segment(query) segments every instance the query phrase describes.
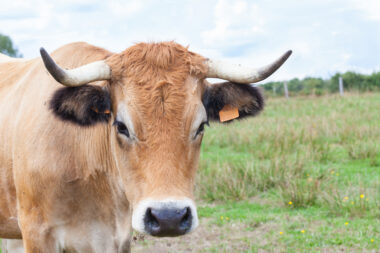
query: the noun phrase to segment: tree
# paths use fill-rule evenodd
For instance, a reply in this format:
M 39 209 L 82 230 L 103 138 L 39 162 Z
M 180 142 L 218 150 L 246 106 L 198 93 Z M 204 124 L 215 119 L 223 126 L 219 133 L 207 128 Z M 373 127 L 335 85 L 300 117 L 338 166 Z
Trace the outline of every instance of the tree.
M 22 57 L 22 54 L 19 53 L 18 49 L 14 46 L 12 41 L 10 37 L 5 35 L 0 34 L 0 53 L 2 53 L 12 57 Z

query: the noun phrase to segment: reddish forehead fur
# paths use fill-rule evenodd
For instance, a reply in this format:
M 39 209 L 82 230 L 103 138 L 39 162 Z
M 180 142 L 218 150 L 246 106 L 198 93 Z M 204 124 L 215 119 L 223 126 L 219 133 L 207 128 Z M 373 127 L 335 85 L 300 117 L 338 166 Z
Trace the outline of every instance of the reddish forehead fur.
M 169 123 L 171 130 L 179 129 L 183 129 L 183 121 L 185 106 L 188 96 L 188 90 L 185 86 L 185 82 L 189 75 L 200 77 L 204 77 L 206 72 L 206 67 L 203 63 L 205 58 L 189 51 L 185 47 L 173 42 L 164 42 L 160 43 L 139 43 L 129 48 L 120 54 L 116 54 L 107 59 L 107 63 L 111 66 L 114 81 L 122 84 L 133 90 L 135 95 L 133 99 L 139 111 L 141 123 L 144 127 L 148 128 L 146 132 L 153 133 L 162 134 L 160 127 L 167 127 Z M 157 139 L 156 135 L 153 139 Z
M 189 74 L 204 76 L 206 71 L 206 67 L 203 63 L 205 58 L 192 52 L 188 51 L 188 49 L 174 42 L 162 42 L 160 43 L 139 43 L 127 49 L 122 53 L 114 55 L 107 60 L 107 63 L 111 66 L 113 78 L 118 79 L 125 77 L 133 79 L 136 83 L 143 84 L 153 79 L 167 79 L 167 81 L 174 83 L 183 82 Z

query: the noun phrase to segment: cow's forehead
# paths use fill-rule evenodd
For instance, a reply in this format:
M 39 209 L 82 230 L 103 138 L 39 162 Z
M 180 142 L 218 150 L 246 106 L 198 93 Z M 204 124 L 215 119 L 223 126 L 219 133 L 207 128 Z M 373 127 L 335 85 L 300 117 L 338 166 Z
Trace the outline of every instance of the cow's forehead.
M 153 82 L 149 82 L 144 85 L 140 85 L 135 83 L 130 83 L 119 85 L 119 88 L 116 90 L 117 96 L 115 108 L 120 119 L 127 123 L 132 124 L 136 132 L 139 137 L 148 138 L 147 133 L 151 134 L 152 139 L 158 140 L 162 137 L 162 132 L 172 135 L 181 135 L 186 134 L 186 131 L 191 130 L 192 125 L 197 119 L 198 114 L 202 116 L 204 113 L 204 109 L 201 99 L 203 84 L 201 80 L 195 77 L 189 75 L 185 81 L 179 84 L 173 84 L 165 81 Z
M 177 134 L 185 135 L 184 131 L 189 130 L 196 114 L 200 111 L 201 101 L 200 96 L 202 88 L 202 76 L 205 72 L 204 65 L 204 58 L 196 54 L 189 52 L 186 48 L 174 43 L 165 43 L 145 44 L 147 43 L 138 44 L 130 48 L 123 52 L 119 59 L 123 59 L 124 67 L 117 85 L 119 87 L 115 90 L 116 102 L 115 109 L 120 113 L 128 112 L 131 115 L 125 116 L 132 119 L 137 135 L 147 137 L 147 132 L 154 139 L 158 140 L 158 134 L 162 137 L 162 132 L 179 135 Z M 129 109 L 127 110 L 118 111 L 125 106 Z M 112 69 L 114 75 L 114 66 Z
M 207 66 L 204 64 L 206 59 L 203 57 L 190 51 L 186 48 L 174 42 L 162 42 L 160 43 L 140 43 L 130 47 L 121 53 L 120 54 L 116 54 L 107 59 L 107 64 L 112 68 L 112 75 L 114 79 L 127 79 L 133 83 L 145 86 L 150 84 L 153 85 L 158 85 L 158 82 L 164 81 L 168 83 L 181 85 L 189 75 L 193 75 L 201 77 L 205 77 L 207 70 Z

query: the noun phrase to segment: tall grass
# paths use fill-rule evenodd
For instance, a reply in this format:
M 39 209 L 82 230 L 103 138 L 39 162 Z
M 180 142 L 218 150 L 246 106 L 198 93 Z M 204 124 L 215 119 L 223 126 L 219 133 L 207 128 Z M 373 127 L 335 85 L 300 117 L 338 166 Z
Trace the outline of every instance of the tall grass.
M 347 94 L 343 97 L 336 96 L 295 98 L 289 99 L 269 99 L 263 113 L 255 118 L 226 125 L 213 124 L 206 132 L 202 148 L 200 170 L 198 174 L 197 191 L 198 197 L 205 200 L 236 200 L 247 199 L 262 192 L 273 191 L 285 206 L 302 207 L 317 205 L 324 205 L 336 212 L 343 204 L 344 192 L 350 191 L 358 196 L 365 191 L 373 197 L 360 206 L 352 205 L 346 210 L 352 214 L 363 211 L 378 203 L 380 184 L 380 93 L 371 94 Z M 345 166 L 356 163 L 352 170 L 345 172 Z M 363 172 L 362 181 L 355 175 L 360 172 L 362 166 Z M 354 177 L 350 180 L 338 180 L 347 177 L 347 173 Z M 366 172 L 365 166 L 372 168 Z M 362 190 L 355 184 L 362 185 Z

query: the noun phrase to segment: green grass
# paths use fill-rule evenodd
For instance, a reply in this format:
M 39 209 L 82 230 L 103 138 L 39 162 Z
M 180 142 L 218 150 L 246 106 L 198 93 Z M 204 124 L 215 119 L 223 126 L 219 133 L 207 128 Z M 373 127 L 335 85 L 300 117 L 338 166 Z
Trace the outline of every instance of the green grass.
M 251 245 L 247 252 L 255 252 L 261 249 L 271 251 L 298 252 L 316 252 L 328 250 L 361 251 L 379 249 L 380 209 L 380 94 L 347 94 L 343 97 L 333 96 L 310 98 L 270 99 L 263 113 L 256 118 L 234 123 L 228 125 L 214 124 L 206 131 L 202 148 L 200 170 L 198 176 L 197 198 L 211 204 L 216 201 L 219 205 L 211 207 L 205 206 L 199 208 L 200 216 L 209 219 L 214 223 L 223 227 L 229 224 L 224 217 L 247 224 L 253 224 L 253 230 L 260 221 L 265 224 L 276 223 L 275 229 L 269 231 L 265 236 L 266 244 L 252 245 L 248 241 L 246 245 Z M 226 250 L 221 244 L 205 251 L 216 252 Z M 263 202 L 271 204 L 254 204 L 253 197 Z M 303 228 L 306 233 L 300 233 Z
M 380 94 L 348 94 L 344 97 L 332 96 L 312 98 L 273 99 L 268 101 L 264 112 L 255 118 L 226 125 L 214 124 L 206 132 L 202 149 L 200 170 L 198 174 L 197 198 L 209 201 L 222 200 L 244 200 L 263 192 L 271 191 L 279 196 L 285 206 L 291 200 L 296 208 L 317 205 L 328 206 L 332 210 L 341 203 L 330 201 L 346 194 L 358 196 L 363 193 L 370 197 L 368 205 L 377 205 L 376 200 L 380 192 Z
M 369 217 L 353 218 L 342 216 L 332 216 L 327 208 L 316 207 L 303 208 L 299 209 L 280 207 L 276 207 L 266 204 L 260 204 L 245 201 L 241 202 L 230 202 L 212 206 L 205 205 L 199 208 L 199 216 L 204 219 L 207 218 L 209 223 L 219 225 L 225 232 L 227 237 L 231 226 L 239 222 L 243 230 L 240 240 L 245 244 L 246 252 L 256 252 L 259 250 L 265 250 L 275 252 L 323 252 L 327 250 L 334 251 L 341 250 L 351 252 L 360 252 L 364 250 L 374 250 L 379 249 L 380 245 L 379 239 L 380 227 L 377 219 Z M 227 250 L 229 242 L 221 240 L 211 247 L 204 249 L 204 252 L 218 252 Z M 267 227 L 260 232 L 260 239 L 249 237 L 245 238 L 244 234 L 249 234 L 249 231 L 259 230 L 263 227 Z

